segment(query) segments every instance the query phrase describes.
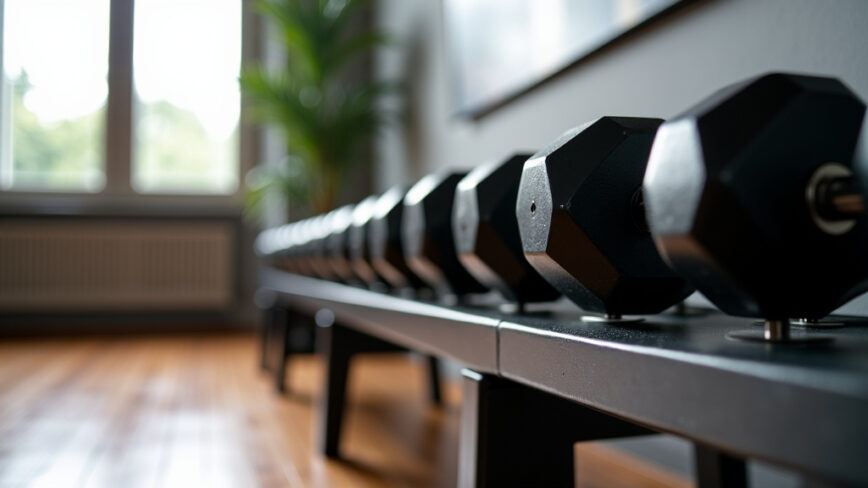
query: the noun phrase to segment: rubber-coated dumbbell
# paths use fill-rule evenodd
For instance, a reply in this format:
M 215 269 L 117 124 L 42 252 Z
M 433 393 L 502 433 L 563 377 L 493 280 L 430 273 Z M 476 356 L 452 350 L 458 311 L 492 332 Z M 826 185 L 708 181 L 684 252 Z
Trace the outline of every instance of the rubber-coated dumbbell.
M 314 276 L 323 279 L 329 280 L 334 278 L 335 274 L 327 259 L 327 254 L 326 241 L 329 235 L 330 229 L 329 220 L 332 215 L 329 214 L 315 216 L 310 219 L 309 236 L 306 247 L 306 255 L 311 267 Z
M 257 256 L 268 260 L 272 262 L 274 266 L 292 272 L 293 264 L 290 252 L 291 244 L 292 228 L 294 224 L 286 224 L 281 226 L 263 230 L 256 238 L 254 244 L 254 250 Z
M 452 224 L 456 249 L 460 262 L 479 282 L 499 292 L 508 300 L 523 303 L 555 300 L 561 295 L 543 279 L 524 257 L 515 210 L 519 184 L 523 166 L 531 154 L 516 154 L 502 161 L 496 161 L 477 167 L 458 183 L 453 208 Z
M 293 237 L 288 251 L 295 268 L 300 275 L 313 276 L 313 270 L 308 255 L 310 234 L 310 230 L 311 223 L 310 219 L 304 219 L 293 224 Z
M 604 117 L 569 131 L 526 162 L 522 174 L 516 210 L 524 253 L 531 265 L 558 290 L 585 310 L 603 316 L 585 316 L 584 320 L 612 322 L 635 321 L 622 315 L 657 313 L 678 303 L 691 293 L 691 287 L 665 264 L 658 254 L 646 225 L 641 190 L 646 162 L 653 138 L 661 119 Z
M 865 112 L 865 104 L 841 82 L 832 78 L 787 74 L 770 74 L 730 86 L 662 125 L 654 143 L 644 184 L 649 223 L 659 251 L 676 271 L 683 275 L 722 311 L 731 315 L 764 318 L 764 331 L 733 333 L 733 337 L 773 341 L 816 340 L 816 335 L 790 335 L 791 318 L 810 326 L 868 288 L 868 255 L 865 248 L 868 226 L 862 217 L 862 196 L 854 184 L 852 160 Z
M 366 284 L 374 287 L 383 285 L 371 264 L 370 254 L 368 244 L 368 227 L 374 212 L 378 196 L 369 196 L 354 207 L 347 243 L 349 248 L 350 263 L 355 274 Z
M 277 249 L 276 258 L 279 263 L 278 267 L 292 273 L 300 273 L 298 264 L 296 242 L 298 238 L 298 226 L 295 222 L 278 227 L 276 237 L 276 245 Z
M 384 193 L 377 201 L 369 224 L 368 243 L 372 265 L 378 274 L 393 287 L 397 289 L 406 288 L 418 288 L 424 285 L 407 265 L 404 256 L 404 250 L 401 227 L 404 207 L 402 202 L 407 191 L 401 186 L 395 186 Z
M 348 243 L 349 237 L 349 229 L 352 223 L 353 205 L 346 205 L 336 210 L 331 223 L 331 228 L 328 236 L 326 240 L 326 252 L 328 256 L 328 263 L 334 272 L 337 279 L 345 283 L 352 284 L 358 281 L 350 263 L 350 259 Z
M 426 175 L 408 191 L 404 199 L 402 234 L 406 262 L 412 271 L 442 296 L 483 292 L 487 290 L 469 274 L 460 263 L 455 250 L 451 221 L 456 185 L 467 173 L 447 172 Z

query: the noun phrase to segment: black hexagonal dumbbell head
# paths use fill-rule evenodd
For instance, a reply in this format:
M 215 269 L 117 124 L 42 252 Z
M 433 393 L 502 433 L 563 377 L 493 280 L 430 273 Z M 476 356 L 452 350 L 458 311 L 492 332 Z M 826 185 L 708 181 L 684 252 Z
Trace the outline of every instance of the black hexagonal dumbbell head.
M 349 230 L 352 223 L 353 205 L 347 205 L 337 210 L 333 219 L 329 236 L 326 241 L 326 250 L 328 258 L 328 262 L 335 274 L 337 279 L 345 283 L 353 284 L 359 281 L 352 268 L 350 258 L 348 240 L 349 242 Z
M 467 173 L 438 173 L 425 176 L 409 190 L 404 200 L 402 231 L 405 258 L 412 271 L 441 295 L 485 292 L 487 290 L 469 274 L 460 263 L 455 251 L 451 220 L 456 185 Z
M 295 254 L 295 241 L 297 233 L 297 223 L 291 223 L 265 231 L 271 235 L 270 241 L 271 253 L 277 267 L 286 271 L 294 273 L 299 273 L 298 265 Z
M 299 258 L 300 222 L 294 222 L 279 228 L 278 235 L 278 244 L 281 249 L 280 252 L 287 264 L 285 268 L 292 273 L 303 274 L 304 270 Z
M 288 234 L 291 229 L 291 223 L 281 226 L 267 229 L 259 233 L 254 242 L 254 248 L 255 254 L 265 262 L 275 267 L 289 271 L 292 263 L 289 259 L 286 243 Z
M 837 192 L 829 183 L 848 183 L 857 136 L 865 113 L 865 104 L 838 80 L 803 75 L 771 74 L 728 87 L 661 126 L 653 146 L 644 185 L 649 224 L 660 252 L 676 271 L 689 279 L 711 301 L 727 314 L 785 321 L 790 318 L 819 319 L 866 289 L 868 254 L 865 250 L 868 227 L 862 218 L 829 214 L 829 205 L 841 199 L 824 197 Z
M 294 248 L 295 259 L 298 264 L 301 274 L 312 277 L 315 273 L 310 256 L 311 246 L 311 237 L 312 219 L 308 218 L 298 222 L 298 240 Z
M 854 158 L 854 170 L 856 173 L 858 189 L 863 196 L 868 194 L 868 111 L 864 116 Z M 864 204 L 863 209 L 864 212 Z
M 645 226 L 640 200 L 642 179 L 653 136 L 661 121 L 657 119 L 605 117 L 569 131 L 525 163 L 516 209 L 524 252 L 530 263 L 557 289 L 585 310 L 604 314 L 614 319 L 623 314 L 657 313 L 679 302 L 691 292 L 691 288 L 662 261 Z
M 282 250 L 282 255 L 285 256 L 287 270 L 293 273 L 300 274 L 304 274 L 304 270 L 299 258 L 300 236 L 300 222 L 295 222 L 282 227 L 280 243 Z
M 507 299 L 521 303 L 555 300 L 561 295 L 542 278 L 524 257 L 515 210 L 522 169 L 530 154 L 518 154 L 502 161 L 494 161 L 476 168 L 459 182 L 456 190 L 452 221 L 456 249 L 459 259 L 464 266 L 480 283 L 497 290 Z
M 348 241 L 350 262 L 354 272 L 363 282 L 370 286 L 377 286 L 380 282 L 379 278 L 371 264 L 369 249 L 367 240 L 368 232 L 368 226 L 373 214 L 377 200 L 377 196 L 370 196 L 355 206 L 349 231 Z
M 318 273 L 322 278 L 330 280 L 336 280 L 338 276 L 331 265 L 330 260 L 330 254 L 328 246 L 328 239 L 330 238 L 333 225 L 333 220 L 337 214 L 337 210 L 334 210 L 319 218 L 317 226 L 315 244 L 315 260 Z
M 312 273 L 306 256 L 305 249 L 307 238 L 306 228 L 310 225 L 307 219 L 293 222 L 293 230 L 290 243 L 288 250 L 288 254 L 291 258 L 294 264 L 294 268 L 298 274 L 307 275 Z
M 395 186 L 386 192 L 377 200 L 372 217 L 369 224 L 368 244 L 372 265 L 378 274 L 394 288 L 417 288 L 424 286 L 422 282 L 409 268 L 404 257 L 402 233 L 401 229 L 404 205 L 403 201 L 406 191 L 402 186 Z
M 334 272 L 327 262 L 326 238 L 328 237 L 328 215 L 318 215 L 310 219 L 310 235 L 307 244 L 307 255 L 314 276 L 324 279 L 330 279 L 334 276 Z

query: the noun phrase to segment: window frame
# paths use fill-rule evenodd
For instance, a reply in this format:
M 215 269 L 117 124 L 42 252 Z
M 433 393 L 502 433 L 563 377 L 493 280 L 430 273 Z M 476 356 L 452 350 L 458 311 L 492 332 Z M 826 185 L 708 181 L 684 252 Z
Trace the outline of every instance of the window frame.
M 101 190 L 93 192 L 30 190 L 12 188 L 0 189 L 0 206 L 12 205 L 19 207 L 75 207 L 86 208 L 102 202 L 109 206 L 128 203 L 162 207 L 193 204 L 223 204 L 228 208 L 236 208 L 243 193 L 244 175 L 259 161 L 261 132 L 254 125 L 245 123 L 249 111 L 242 97 L 238 132 L 238 185 L 234 192 L 225 194 L 179 193 L 139 193 L 134 190 L 132 180 L 134 157 L 134 119 L 136 102 L 133 81 L 134 0 L 110 0 L 108 71 L 108 92 L 106 104 L 103 148 L 105 183 Z M 260 59 L 262 39 L 261 22 L 253 7 L 254 0 L 241 0 L 241 66 Z M 10 125 L 11 112 L 8 108 L 10 86 L 0 79 L 0 152 L 0 157 L 11 162 Z M 5 0 L 0 0 L 0 70 L 3 66 L 3 52 Z

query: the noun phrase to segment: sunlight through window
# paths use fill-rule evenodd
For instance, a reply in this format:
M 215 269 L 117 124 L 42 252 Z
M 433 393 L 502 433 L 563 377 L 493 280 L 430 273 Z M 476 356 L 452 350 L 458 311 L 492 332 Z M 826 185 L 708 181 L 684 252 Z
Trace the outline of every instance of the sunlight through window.
M 3 146 L 0 156 L 0 189 L 12 189 L 58 191 L 99 191 L 105 183 L 103 154 L 107 92 L 109 25 L 109 0 L 78 0 L 74 2 L 55 0 L 4 0 L 3 7 L 3 118 L 0 122 Z
M 239 168 L 238 139 L 240 96 L 237 78 L 239 73 L 241 54 L 241 2 L 237 0 L 139 0 L 135 4 L 133 71 L 136 94 L 133 182 L 134 190 L 145 193 L 232 193 L 237 189 Z

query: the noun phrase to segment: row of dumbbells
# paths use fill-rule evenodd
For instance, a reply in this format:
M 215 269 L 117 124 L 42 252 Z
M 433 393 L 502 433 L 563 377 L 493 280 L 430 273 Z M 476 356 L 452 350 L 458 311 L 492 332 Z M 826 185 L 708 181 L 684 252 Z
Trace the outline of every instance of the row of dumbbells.
M 861 217 L 866 159 L 865 103 L 841 82 L 831 78 L 789 74 L 770 74 L 729 86 L 670 120 L 626 117 L 604 117 L 570 130 L 536 154 L 519 154 L 478 167 L 469 173 L 442 173 L 426 176 L 407 191 L 398 188 L 324 215 L 262 232 L 256 249 L 291 272 L 383 288 L 426 288 L 441 296 L 461 296 L 494 289 L 517 303 L 552 301 L 564 295 L 591 314 L 588 319 L 615 323 L 630 315 L 656 314 L 677 304 L 697 289 L 726 314 L 764 319 L 764 330 L 738 336 L 773 341 L 795 341 L 789 325 L 821 326 L 823 317 L 868 288 L 868 226 Z

